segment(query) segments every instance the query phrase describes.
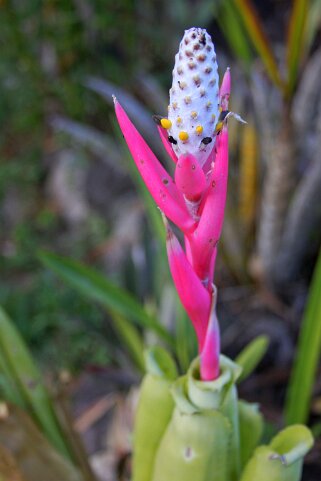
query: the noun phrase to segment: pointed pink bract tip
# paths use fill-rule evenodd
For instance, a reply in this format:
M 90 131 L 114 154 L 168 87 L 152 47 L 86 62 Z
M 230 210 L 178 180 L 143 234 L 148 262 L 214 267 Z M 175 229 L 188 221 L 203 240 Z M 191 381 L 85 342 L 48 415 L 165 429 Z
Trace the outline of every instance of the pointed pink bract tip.
M 168 138 L 168 134 L 166 130 L 160 126 L 158 124 L 157 128 L 162 142 L 166 151 L 171 158 L 174 162 L 175 164 L 177 161 L 177 157 L 174 151 L 173 150 L 172 145 L 169 141 Z
M 227 93 L 230 93 L 231 87 L 231 72 L 229 67 L 228 67 L 225 72 L 223 78 L 220 90 L 220 94 L 223 95 Z
M 228 110 L 229 99 L 231 90 L 231 75 L 229 67 L 228 67 L 223 77 L 222 83 L 220 89 L 220 103 L 223 110 Z
M 138 169 L 150 193 L 159 207 L 169 219 L 177 225 L 184 233 L 189 232 L 194 230 L 196 226 L 194 220 L 187 209 L 184 199 L 171 177 L 160 163 L 143 138 L 130 120 L 118 100 L 115 104 L 115 110 L 117 119 L 126 142 Z

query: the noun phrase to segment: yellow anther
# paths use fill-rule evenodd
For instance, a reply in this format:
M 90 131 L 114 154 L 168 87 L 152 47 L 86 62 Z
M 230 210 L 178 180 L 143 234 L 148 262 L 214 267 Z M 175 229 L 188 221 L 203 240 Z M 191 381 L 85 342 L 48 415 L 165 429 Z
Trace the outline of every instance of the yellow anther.
M 201 135 L 203 131 L 203 127 L 200 125 L 198 125 L 195 130 L 197 134 L 197 135 Z
M 223 122 L 218 122 L 215 128 L 215 132 L 217 133 L 222 130 L 223 124 Z
M 188 96 L 184 97 L 184 100 L 185 104 L 190 104 L 192 100 L 191 97 L 192 96 Z
M 181 117 L 177 117 L 176 121 L 176 125 L 178 126 L 182 124 L 182 118 Z
M 221 113 L 223 109 L 220 105 L 219 110 Z
M 214 123 L 216 119 L 216 115 L 214 114 L 212 114 L 211 119 L 211 123 Z
M 209 110 L 210 110 L 212 106 L 212 102 L 208 101 L 206 104 L 206 109 Z
M 196 119 L 198 115 L 196 111 L 192 111 L 191 114 L 190 113 L 192 119 Z
M 173 110 L 176 110 L 178 106 L 177 102 L 176 101 L 172 103 L 172 106 Z
M 170 129 L 172 125 L 172 123 L 169 119 L 165 118 L 162 118 L 160 122 L 162 127 L 165 129 Z
M 179 134 L 179 139 L 184 142 L 185 141 L 187 141 L 189 137 L 188 133 L 185 131 L 180 131 Z

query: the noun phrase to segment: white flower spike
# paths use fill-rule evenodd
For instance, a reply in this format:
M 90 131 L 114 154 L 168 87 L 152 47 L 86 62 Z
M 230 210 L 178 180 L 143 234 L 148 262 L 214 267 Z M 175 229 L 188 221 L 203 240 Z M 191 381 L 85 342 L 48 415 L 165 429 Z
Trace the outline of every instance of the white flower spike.
M 186 31 L 180 44 L 179 51 L 176 55 L 173 73 L 173 82 L 170 91 L 170 101 L 168 111 L 168 119 L 162 119 L 161 125 L 168 130 L 169 139 L 177 156 L 188 153 L 194 155 L 202 166 L 206 160 L 215 144 L 215 128 L 220 115 L 219 104 L 219 81 L 215 50 L 210 35 L 203 29 L 194 27 Z

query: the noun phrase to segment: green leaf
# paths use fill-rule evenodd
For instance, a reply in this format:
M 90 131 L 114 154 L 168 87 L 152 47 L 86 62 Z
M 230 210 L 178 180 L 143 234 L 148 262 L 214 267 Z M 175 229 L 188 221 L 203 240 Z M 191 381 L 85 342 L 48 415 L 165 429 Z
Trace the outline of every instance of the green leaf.
M 223 0 L 220 4 L 217 16 L 219 26 L 236 57 L 244 62 L 247 67 L 249 67 L 252 61 L 253 55 L 243 26 L 241 22 L 236 8 L 232 0 Z
M 271 442 L 270 446 L 272 450 L 282 455 L 287 465 L 290 465 L 294 463 L 299 459 L 306 455 L 313 445 L 314 441 L 310 430 L 306 426 L 300 425 L 293 425 L 283 430 L 276 435 Z
M 244 401 L 238 401 L 240 435 L 241 467 L 243 468 L 252 455 L 255 448 L 256 448 L 262 437 L 264 424 L 263 417 L 259 410 L 258 404 L 251 404 Z
M 261 21 L 251 1 L 252 0 L 233 0 L 238 10 L 242 19 L 248 35 L 259 54 L 266 68 L 268 74 L 277 87 L 283 89 L 283 84 L 280 77 L 279 71 L 271 45 L 266 35 Z
M 238 365 L 242 367 L 242 373 L 238 380 L 240 382 L 247 378 L 255 369 L 266 353 L 269 343 L 269 339 L 266 335 L 261 335 L 256 338 L 247 345 L 236 358 L 235 361 Z
M 146 368 L 147 372 L 157 377 L 164 379 L 168 381 L 174 381 L 177 377 L 177 369 L 174 361 L 170 354 L 166 350 L 160 346 L 153 346 L 145 351 L 145 360 Z
M 76 261 L 43 251 L 39 256 L 43 263 L 80 292 L 87 297 L 98 302 L 106 308 L 130 319 L 137 324 L 141 326 L 152 330 L 163 340 L 172 346 L 173 342 L 170 335 L 164 327 L 160 324 L 158 320 L 151 315 L 126 291 L 117 286 L 107 279 L 101 274 L 90 268 Z
M 140 394 L 135 417 L 135 423 L 133 435 L 132 481 L 151 481 L 154 468 L 155 457 L 161 440 L 171 417 L 174 405 L 173 398 L 170 392 L 171 385 L 177 374 L 174 362 L 169 354 L 162 348 L 157 345 L 145 351 L 146 367 L 147 374 L 146 374 L 141 385 Z
M 321 354 L 321 251 L 320 251 L 310 287 L 308 298 L 304 314 L 298 342 L 296 357 L 287 392 L 285 411 L 285 417 L 287 424 L 301 423 L 305 423 L 308 417 L 312 391 Z
M 301 481 L 303 458 L 313 445 L 313 438 L 309 429 L 302 425 L 296 425 L 287 428 L 276 435 L 272 440 L 270 444 L 261 446 L 256 449 L 253 456 L 245 467 L 240 481 Z
M 142 338 L 137 329 L 124 317 L 120 315 L 113 311 L 111 314 L 113 321 L 115 330 L 121 342 L 126 346 L 133 361 L 138 369 L 142 372 L 144 372 L 145 368 L 144 356 L 143 352 L 144 350 L 144 346 Z
M 304 40 L 305 48 L 305 53 L 307 53 L 311 47 L 312 44 L 319 29 L 321 21 L 321 0 L 313 0 L 310 4 L 307 15 L 307 21 L 306 28 L 304 29 L 305 33 L 305 42 Z
M 12 403 L 21 407 L 25 407 L 25 402 L 16 384 L 14 379 L 14 375 L 1 351 L 0 352 L 0 392 L 4 399 Z
M 0 345 L 1 355 L 3 359 L 3 365 L 7 364 L 3 373 L 8 375 L 10 372 L 20 396 L 29 408 L 34 418 L 38 423 L 47 437 L 58 450 L 68 458 L 73 459 L 65 443 L 50 399 L 46 389 L 42 382 L 41 376 L 23 340 L 11 321 L 0 307 Z
M 289 25 L 289 29 L 287 45 L 287 67 L 288 71 L 287 86 L 287 91 L 288 95 L 291 95 L 295 87 L 298 75 L 299 66 L 302 56 L 305 51 L 305 30 L 309 8 L 310 0 L 294 0 Z

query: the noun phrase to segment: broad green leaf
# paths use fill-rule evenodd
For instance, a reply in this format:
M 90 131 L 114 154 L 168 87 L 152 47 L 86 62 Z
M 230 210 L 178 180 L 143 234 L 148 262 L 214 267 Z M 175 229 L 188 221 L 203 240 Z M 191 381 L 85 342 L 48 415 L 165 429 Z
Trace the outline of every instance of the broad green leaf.
M 44 264 L 84 295 L 89 298 L 99 302 L 106 308 L 130 319 L 137 324 L 145 328 L 153 330 L 162 340 L 166 341 L 169 345 L 173 345 L 173 341 L 165 328 L 160 324 L 158 320 L 148 313 L 128 292 L 114 284 L 101 274 L 90 268 L 74 260 L 66 258 L 47 252 L 41 252 L 40 258 Z
M 36 420 L 46 436 L 58 450 L 68 458 L 71 459 L 70 453 L 66 445 L 59 427 L 57 419 L 50 399 L 46 389 L 42 382 L 41 376 L 22 338 L 4 311 L 0 307 L 0 348 L 2 357 L 7 366 L 5 371 L 11 374 L 17 389 Z
M 303 458 L 311 448 L 313 444 L 313 438 L 309 429 L 302 425 L 294 425 L 283 430 L 274 437 L 269 445 L 265 445 L 258 447 L 255 451 L 253 456 L 244 469 L 241 481 L 301 481 Z
M 283 84 L 280 77 L 279 71 L 271 45 L 266 35 L 261 21 L 251 1 L 252 0 L 234 0 L 234 2 L 239 11 L 248 35 L 259 54 L 264 64 L 271 79 L 279 88 L 283 88 Z
M 294 463 L 299 459 L 306 455 L 313 445 L 314 441 L 310 430 L 305 426 L 297 424 L 284 429 L 275 436 L 270 443 L 270 447 L 276 452 L 282 455 L 287 465 L 290 465 Z
M 288 95 L 292 94 L 296 84 L 300 62 L 305 51 L 305 30 L 307 21 L 307 17 L 310 3 L 309 0 L 294 0 L 290 19 L 287 46 L 287 72 L 288 76 L 287 81 L 287 91 Z
M 236 358 L 235 361 L 238 365 L 242 367 L 242 372 L 238 380 L 240 382 L 247 378 L 254 370 L 257 366 L 264 356 L 268 348 L 269 340 L 267 336 L 261 335 L 256 338 L 247 345 Z
M 260 412 L 257 404 L 251 404 L 244 401 L 238 401 L 240 436 L 241 465 L 242 469 L 251 457 L 255 448 L 256 448 L 262 437 L 264 424 L 263 416 Z
M 151 481 L 155 458 L 158 447 L 171 417 L 174 405 L 173 398 L 170 392 L 170 388 L 173 380 L 177 375 L 175 364 L 170 355 L 162 348 L 158 346 L 154 346 L 145 352 L 146 366 L 147 373 L 144 377 L 141 387 L 138 405 L 136 412 L 133 436 L 132 480 L 133 481 Z
M 285 410 L 285 417 L 287 424 L 301 423 L 305 423 L 308 417 L 313 387 L 321 353 L 321 251 L 320 251 L 310 287 L 308 298 L 302 321 L 295 361 L 288 388 Z

